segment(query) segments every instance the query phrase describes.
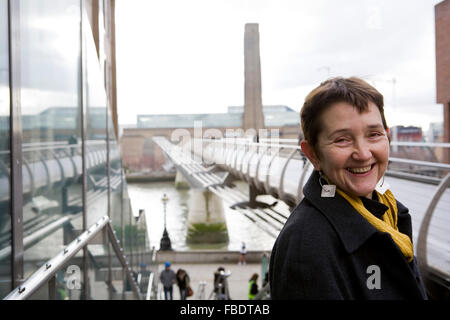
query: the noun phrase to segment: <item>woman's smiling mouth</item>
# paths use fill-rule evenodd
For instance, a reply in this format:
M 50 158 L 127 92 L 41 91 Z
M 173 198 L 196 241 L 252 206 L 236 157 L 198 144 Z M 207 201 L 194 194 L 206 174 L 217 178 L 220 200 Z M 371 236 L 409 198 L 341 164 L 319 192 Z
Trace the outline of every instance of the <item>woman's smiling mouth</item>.
M 347 170 L 348 171 L 353 174 L 363 174 L 367 173 L 372 169 L 375 164 L 370 165 L 365 167 L 350 167 L 346 168 Z

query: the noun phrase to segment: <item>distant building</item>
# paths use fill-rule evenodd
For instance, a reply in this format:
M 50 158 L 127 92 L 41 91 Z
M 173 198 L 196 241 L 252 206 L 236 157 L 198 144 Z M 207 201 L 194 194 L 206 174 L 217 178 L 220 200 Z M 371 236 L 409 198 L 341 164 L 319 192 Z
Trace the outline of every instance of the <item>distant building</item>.
M 152 141 L 152 136 L 164 136 L 171 140 L 174 131 L 178 129 L 186 130 L 194 139 L 194 127 L 201 128 L 201 137 L 229 137 L 237 135 L 243 131 L 243 106 L 230 106 L 227 113 L 181 114 L 167 114 L 137 115 L 137 128 L 124 128 L 121 138 L 121 150 L 124 167 L 132 171 L 161 171 L 166 160 L 160 149 Z M 299 113 L 287 106 L 281 105 L 269 105 L 263 107 L 264 124 L 266 137 L 270 137 L 276 135 L 281 139 L 285 138 L 294 139 L 298 138 L 300 130 L 300 120 Z
M 440 158 L 436 148 L 429 147 L 409 146 L 398 146 L 394 145 L 391 149 L 390 156 L 397 158 L 402 158 L 414 160 L 434 162 L 439 162 Z M 392 141 L 407 142 L 423 142 L 424 138 L 422 130 L 420 127 L 412 126 L 395 126 L 390 128 Z M 392 163 L 390 166 L 391 169 L 395 168 L 398 169 L 405 167 L 403 164 L 398 164 Z
M 443 116 L 444 120 L 443 127 L 443 142 L 450 142 L 450 60 L 450 0 L 445 0 L 435 5 L 435 31 L 436 65 L 436 102 L 443 105 Z M 444 162 L 450 163 L 450 148 L 447 148 L 444 153 Z
M 443 122 L 438 122 L 440 123 L 430 123 L 429 129 L 427 133 L 427 141 L 430 142 L 443 142 L 443 138 L 444 130 Z
M 395 141 L 405 141 L 416 142 L 423 141 L 423 135 L 422 130 L 420 127 L 410 126 L 395 126 L 391 128 L 392 140 Z

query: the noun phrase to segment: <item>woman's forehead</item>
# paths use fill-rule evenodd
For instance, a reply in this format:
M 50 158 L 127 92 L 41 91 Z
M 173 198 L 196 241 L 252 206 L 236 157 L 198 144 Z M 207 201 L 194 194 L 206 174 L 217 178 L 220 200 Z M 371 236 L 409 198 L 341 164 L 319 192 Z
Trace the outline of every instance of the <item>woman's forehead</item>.
M 374 103 L 369 103 L 367 110 L 361 112 L 356 107 L 344 102 L 340 102 L 332 105 L 325 110 L 321 116 L 321 127 L 323 131 L 350 131 L 361 128 L 375 128 L 379 127 L 383 128 L 382 118 L 379 110 Z

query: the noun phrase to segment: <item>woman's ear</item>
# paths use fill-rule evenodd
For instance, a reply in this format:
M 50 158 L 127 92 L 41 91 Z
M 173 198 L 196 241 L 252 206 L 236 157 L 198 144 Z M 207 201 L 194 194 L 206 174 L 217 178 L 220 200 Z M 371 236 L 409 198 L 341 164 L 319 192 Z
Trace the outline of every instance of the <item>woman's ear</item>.
M 302 140 L 301 144 L 300 145 L 303 152 L 308 159 L 313 165 L 316 170 L 319 171 L 320 171 L 320 162 L 314 151 L 312 147 L 307 140 Z

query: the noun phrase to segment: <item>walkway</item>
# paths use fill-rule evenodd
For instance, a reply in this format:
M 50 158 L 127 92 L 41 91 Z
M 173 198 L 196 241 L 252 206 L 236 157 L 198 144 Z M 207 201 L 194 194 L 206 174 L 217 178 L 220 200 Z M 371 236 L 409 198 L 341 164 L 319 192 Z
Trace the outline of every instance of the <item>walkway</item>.
M 201 300 L 207 300 L 209 297 L 213 289 L 214 277 L 214 273 L 220 265 L 227 271 L 231 271 L 231 274 L 228 278 L 229 289 L 231 299 L 236 300 L 248 300 L 248 282 L 253 273 L 259 273 L 258 285 L 261 289 L 262 278 L 261 277 L 261 263 L 249 263 L 245 265 L 239 265 L 236 263 L 215 263 L 204 264 L 194 263 L 174 263 L 171 267 L 175 272 L 180 268 L 186 270 L 190 277 L 191 281 L 191 287 L 195 294 L 187 299 L 192 300 L 199 300 L 199 285 L 202 280 L 206 282 L 204 298 Z M 174 289 L 174 299 L 178 300 L 180 295 L 178 287 L 175 284 Z M 159 264 L 159 271 L 164 270 L 164 264 Z M 163 295 L 161 299 L 165 299 Z

